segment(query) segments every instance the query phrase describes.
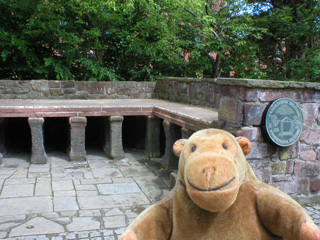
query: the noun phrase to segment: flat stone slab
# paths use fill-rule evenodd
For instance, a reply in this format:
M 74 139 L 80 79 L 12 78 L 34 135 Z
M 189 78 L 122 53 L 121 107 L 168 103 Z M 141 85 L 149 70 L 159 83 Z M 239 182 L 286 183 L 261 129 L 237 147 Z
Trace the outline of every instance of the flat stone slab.
M 65 231 L 63 227 L 61 225 L 42 217 L 36 217 L 25 223 L 19 226 L 12 229 L 9 236 L 11 237 L 20 236 L 36 235 L 41 234 L 52 234 L 61 233 Z
M 155 174 L 149 169 L 145 166 L 123 166 L 125 167 L 120 167 L 121 172 L 127 177 L 142 176 L 154 176 Z
M 0 198 L 4 198 L 21 197 L 28 197 L 33 196 L 34 192 L 34 184 L 22 184 L 20 185 L 6 185 L 4 186 L 0 196 Z
M 104 217 L 103 219 L 105 228 L 116 228 L 125 227 L 126 225 L 125 216 L 123 215 L 119 215 L 121 216 L 112 216 Z
M 54 210 L 55 212 L 68 211 L 78 210 L 79 208 L 78 204 L 76 200 L 76 197 L 68 197 L 64 196 L 62 197 L 54 197 L 53 201 L 54 203 Z
M 14 215 L 23 214 L 37 213 L 48 212 L 53 212 L 53 207 L 52 198 L 48 196 L 44 196 L 46 197 L 34 197 L 16 198 L 4 199 L 0 199 L 0 216 Z
M 83 117 L 94 116 L 112 116 L 116 115 L 121 116 L 131 116 L 144 115 L 146 116 L 154 114 L 156 116 L 174 123 L 180 126 L 186 126 L 194 131 L 205 128 L 209 128 L 214 121 L 218 121 L 218 110 L 201 107 L 193 106 L 185 104 L 177 103 L 156 99 L 127 99 L 124 101 L 121 99 L 89 99 L 85 100 L 57 99 L 39 99 L 35 100 L 29 99 L 0 99 L 0 117 L 66 117 L 79 116 Z
M 105 184 L 101 184 L 97 185 L 98 188 L 100 193 L 104 195 L 116 194 L 133 193 L 141 192 L 141 191 L 138 185 L 134 182 L 131 182 L 127 183 L 121 183 Z
M 104 169 L 94 169 L 93 168 L 92 173 L 95 178 L 101 178 L 118 177 L 123 177 L 123 175 L 119 170 L 118 168 L 106 168 Z
M 73 190 L 74 188 L 72 180 L 57 180 L 52 181 L 53 190 L 56 191 L 69 190 Z
M 67 229 L 70 231 L 84 231 L 89 230 L 100 229 L 100 222 L 96 220 L 95 220 L 91 217 L 74 217 L 72 223 L 71 223 L 67 225 Z
M 156 176 L 141 176 L 137 177 L 134 177 L 134 178 L 141 189 L 151 189 L 155 188 L 159 189 L 168 188 L 164 182 L 160 180 L 160 178 Z
M 78 201 L 81 209 L 98 209 L 103 208 L 107 209 L 115 207 L 126 206 L 131 206 L 149 204 L 151 203 L 143 193 L 130 193 L 128 194 L 122 194 L 103 196 L 78 197 Z

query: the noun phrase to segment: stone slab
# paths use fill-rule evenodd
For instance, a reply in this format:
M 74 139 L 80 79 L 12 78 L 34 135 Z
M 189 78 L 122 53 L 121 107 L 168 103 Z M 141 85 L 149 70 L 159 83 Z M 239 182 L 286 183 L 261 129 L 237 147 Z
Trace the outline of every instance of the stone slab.
M 5 184 L 8 185 L 17 185 L 24 184 L 35 183 L 35 178 L 25 178 L 25 176 L 22 178 L 14 178 L 6 179 Z
M 17 227 L 12 229 L 9 236 L 11 237 L 20 236 L 36 235 L 41 234 L 53 234 L 60 233 L 64 232 L 64 228 L 61 225 L 42 217 L 36 217 L 25 223 Z
M 67 229 L 70 231 L 84 231 L 89 230 L 100 229 L 100 222 L 91 217 L 74 217 L 72 223 L 71 223 L 67 225 Z
M 51 183 L 51 179 L 47 178 L 49 179 L 38 179 L 36 184 L 35 193 L 36 196 L 52 196 L 52 190 Z
M 52 198 L 47 196 L 43 197 L 34 197 L 18 198 L 4 199 L 0 199 L 0 216 L 6 216 L 22 214 L 38 213 L 47 212 L 53 212 L 53 207 Z
M 104 195 L 116 194 L 133 193 L 141 192 L 141 191 L 138 185 L 134 182 L 131 182 L 127 183 L 121 183 L 105 184 L 101 184 L 97 185 L 98 188 L 100 193 Z
M 115 207 L 130 206 L 149 204 L 150 204 L 150 202 L 143 193 L 130 193 L 128 194 L 122 194 L 103 196 L 78 197 L 78 201 L 81 209 L 83 210 L 90 209 L 102 209 L 106 208 L 107 209 Z
M 52 182 L 53 190 L 55 191 L 70 190 L 74 190 L 74 188 L 72 180 L 64 180 L 58 181 L 60 180 L 55 180 L 53 181 Z
M 145 166 L 126 166 L 122 167 L 119 167 L 121 171 L 124 175 L 126 177 L 143 176 L 149 175 L 154 176 L 150 169 Z
M 126 227 L 126 223 L 124 214 L 119 216 L 112 216 L 104 217 L 103 219 L 104 223 L 104 227 L 107 228 L 115 228 Z
M 0 197 L 1 198 L 8 198 L 25 197 L 29 197 L 34 195 L 34 184 L 23 184 L 19 185 L 5 185 L 2 190 Z
M 164 182 L 160 180 L 160 178 L 156 176 L 140 176 L 138 177 L 134 177 L 135 180 L 141 189 L 145 189 L 160 188 L 158 189 L 168 188 Z
M 54 210 L 55 212 L 68 211 L 78 210 L 79 208 L 78 204 L 76 200 L 76 197 L 67 197 L 63 196 L 65 197 L 55 197 L 53 198 L 54 206 Z
M 94 169 L 93 168 L 92 173 L 95 178 L 101 178 L 118 177 L 123 177 L 122 173 L 118 170 L 120 169 L 114 168 L 108 168 L 104 169 Z

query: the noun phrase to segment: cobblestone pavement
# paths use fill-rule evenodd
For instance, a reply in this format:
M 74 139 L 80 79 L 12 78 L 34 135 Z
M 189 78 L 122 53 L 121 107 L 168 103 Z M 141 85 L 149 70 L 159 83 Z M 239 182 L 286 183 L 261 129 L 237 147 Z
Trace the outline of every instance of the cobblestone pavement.
M 27 155 L 7 155 L 4 159 L 4 163 L 0 168 L 0 239 L 21 240 L 61 240 L 72 239 L 117 240 L 121 234 L 132 220 L 144 209 L 160 199 L 169 191 L 169 175 L 157 162 L 145 161 L 142 152 L 136 151 L 127 151 L 126 158 L 119 160 L 111 160 L 105 157 L 101 151 L 88 152 L 88 162 L 69 162 L 66 154 L 59 153 L 49 154 L 49 160 L 47 164 L 43 165 L 30 164 Z M 316 223 L 320 226 L 320 205 L 309 205 L 305 207 Z

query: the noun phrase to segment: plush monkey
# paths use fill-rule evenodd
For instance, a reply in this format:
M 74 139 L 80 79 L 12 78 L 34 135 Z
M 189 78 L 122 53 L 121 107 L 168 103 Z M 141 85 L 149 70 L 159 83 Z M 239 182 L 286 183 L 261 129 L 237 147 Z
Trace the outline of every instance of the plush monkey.
M 173 150 L 179 158 L 179 166 L 178 175 L 175 187 L 165 198 L 148 208 L 137 217 L 123 234 L 120 240 L 260 240 L 282 239 L 293 240 L 320 240 L 320 230 L 300 205 L 283 192 L 258 180 L 246 160 L 245 155 L 251 151 L 251 142 L 246 138 L 242 137 L 236 138 L 226 131 L 215 129 L 207 129 L 196 132 L 188 139 L 178 140 L 174 145 Z

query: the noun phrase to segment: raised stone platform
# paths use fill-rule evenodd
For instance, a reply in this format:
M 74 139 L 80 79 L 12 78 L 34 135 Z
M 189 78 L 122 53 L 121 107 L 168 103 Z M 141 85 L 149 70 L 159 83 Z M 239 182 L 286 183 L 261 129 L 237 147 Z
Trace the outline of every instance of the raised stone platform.
M 21 117 L 28 118 L 29 125 L 31 129 L 32 139 L 32 163 L 47 163 L 47 158 L 43 143 L 43 130 L 42 128 L 45 118 L 58 117 L 69 117 L 70 129 L 70 145 L 69 156 L 71 161 L 80 161 L 86 159 L 85 141 L 85 129 L 87 122 L 86 117 L 106 117 L 105 138 L 104 149 L 112 159 L 121 159 L 124 155 L 122 144 L 122 124 L 124 116 L 144 116 L 148 117 L 145 155 L 149 157 L 160 157 L 159 145 L 160 139 L 159 129 L 160 125 L 156 120 L 163 119 L 163 125 L 166 136 L 166 153 L 164 157 L 164 162 L 167 168 L 174 168 L 176 164 L 176 160 L 171 150 L 172 145 L 179 135 L 185 136 L 189 135 L 194 131 L 219 125 L 218 112 L 214 109 L 189 105 L 161 100 L 149 99 L 129 99 L 101 100 L 97 99 L 79 100 L 53 99 L 48 100 L 14 99 L 0 99 L 0 119 Z M 176 134 L 174 129 L 177 125 L 181 127 L 181 134 Z M 5 143 L 1 142 L 2 152 L 5 153 Z M 5 128 L 4 123 L 0 127 Z M 4 131 L 0 131 L 3 135 Z M 0 139 L 4 139 L 1 135 Z

